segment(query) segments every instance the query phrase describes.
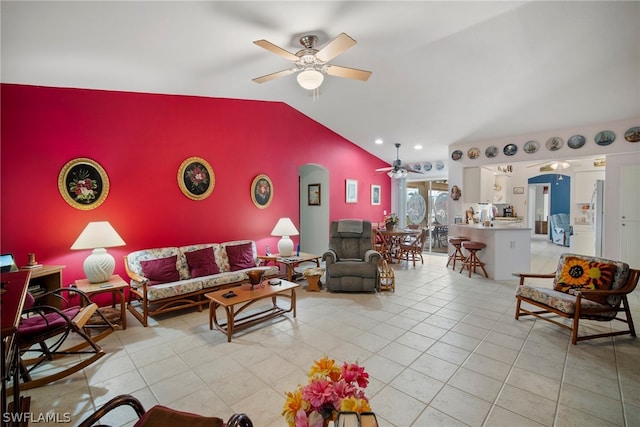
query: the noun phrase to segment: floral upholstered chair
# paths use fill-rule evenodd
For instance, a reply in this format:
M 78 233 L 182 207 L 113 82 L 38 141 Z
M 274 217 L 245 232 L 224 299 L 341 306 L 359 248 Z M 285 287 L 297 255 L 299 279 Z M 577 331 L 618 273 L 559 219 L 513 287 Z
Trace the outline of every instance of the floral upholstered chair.
M 630 269 L 626 263 L 600 258 L 565 253 L 560 258 L 556 272 L 548 274 L 514 273 L 521 279 L 516 292 L 517 303 L 515 317 L 530 315 L 550 322 L 571 331 L 571 340 L 574 345 L 581 340 L 628 334 L 635 337 L 636 335 L 627 297 L 637 286 L 640 270 Z M 584 319 L 605 322 L 616 320 L 627 324 L 627 329 L 619 329 L 608 325 L 595 333 L 578 336 L 579 321 Z M 553 279 L 553 287 L 536 286 L 525 283 L 527 279 Z M 572 320 L 569 322 L 562 322 L 557 316 Z M 527 308 L 533 306 L 539 309 Z M 618 315 L 624 313 L 624 318 Z

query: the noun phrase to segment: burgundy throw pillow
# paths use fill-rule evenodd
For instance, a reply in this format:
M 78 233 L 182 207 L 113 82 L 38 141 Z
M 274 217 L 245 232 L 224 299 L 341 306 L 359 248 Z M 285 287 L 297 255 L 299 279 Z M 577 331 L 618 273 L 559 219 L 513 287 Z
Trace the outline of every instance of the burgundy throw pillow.
M 252 243 L 247 243 L 245 244 L 226 246 L 226 250 L 228 257 L 231 271 L 236 271 L 248 268 L 252 268 L 256 266 L 253 256 Z
M 162 283 L 171 282 L 180 280 L 179 274 L 176 268 L 177 255 L 175 255 L 170 257 L 144 261 L 140 261 L 144 276 L 151 281 Z
M 217 274 L 220 272 L 219 268 L 216 263 L 214 255 L 213 248 L 209 247 L 185 253 L 186 260 L 189 268 L 191 277 L 193 278 Z

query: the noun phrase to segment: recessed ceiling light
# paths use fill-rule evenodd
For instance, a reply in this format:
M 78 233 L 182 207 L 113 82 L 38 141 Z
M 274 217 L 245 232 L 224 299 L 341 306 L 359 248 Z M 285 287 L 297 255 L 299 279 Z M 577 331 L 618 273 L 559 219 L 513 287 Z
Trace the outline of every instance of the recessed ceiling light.
M 383 140 L 379 138 L 374 141 L 375 143 L 376 144 L 381 145 L 379 144 L 383 144 Z
M 418 144 L 414 146 L 414 149 L 419 150 L 420 150 L 424 147 L 422 145 Z

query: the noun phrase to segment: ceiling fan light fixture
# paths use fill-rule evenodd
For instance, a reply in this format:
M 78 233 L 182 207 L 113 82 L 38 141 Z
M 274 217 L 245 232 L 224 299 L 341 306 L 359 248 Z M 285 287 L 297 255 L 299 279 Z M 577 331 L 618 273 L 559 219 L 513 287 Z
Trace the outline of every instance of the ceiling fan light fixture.
M 314 69 L 306 69 L 298 73 L 297 78 L 299 85 L 303 88 L 307 90 L 314 90 L 318 88 L 322 84 L 324 79 L 324 75 L 320 72 Z
M 394 178 L 398 179 L 407 177 L 408 173 L 408 171 L 404 169 L 400 169 L 396 170 L 392 170 L 387 173 L 390 178 Z

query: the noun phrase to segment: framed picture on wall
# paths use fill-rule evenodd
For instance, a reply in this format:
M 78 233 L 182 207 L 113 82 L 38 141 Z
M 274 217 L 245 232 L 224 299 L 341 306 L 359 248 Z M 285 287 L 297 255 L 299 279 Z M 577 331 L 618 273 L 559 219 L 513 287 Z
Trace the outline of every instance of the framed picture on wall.
M 59 191 L 66 202 L 73 207 L 82 210 L 89 210 L 94 209 L 101 205 L 107 197 L 109 190 L 109 181 L 106 172 L 98 162 L 88 158 L 76 158 L 65 164 L 59 173 L 58 182 Z
M 350 179 L 346 179 L 346 187 L 345 191 L 346 197 L 346 203 L 357 203 L 357 184 L 358 184 L 357 180 Z
M 524 194 L 524 187 L 513 187 L 513 194 Z
M 203 200 L 210 196 L 215 186 L 215 175 L 211 166 L 207 161 L 199 157 L 189 157 L 181 163 L 178 171 L 177 178 L 179 187 L 185 196 L 193 200 Z
M 381 186 L 379 185 L 371 185 L 371 204 L 374 205 L 380 205 L 381 203 Z
M 267 175 L 261 174 L 254 178 L 251 187 L 251 197 L 254 205 L 260 209 L 263 209 L 269 206 L 273 198 L 273 185 L 270 179 Z
M 313 206 L 317 206 L 321 205 L 321 186 L 320 182 L 315 184 L 309 184 L 308 187 L 308 205 Z

